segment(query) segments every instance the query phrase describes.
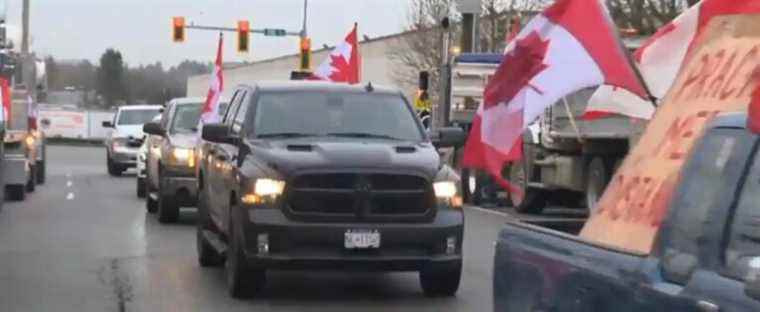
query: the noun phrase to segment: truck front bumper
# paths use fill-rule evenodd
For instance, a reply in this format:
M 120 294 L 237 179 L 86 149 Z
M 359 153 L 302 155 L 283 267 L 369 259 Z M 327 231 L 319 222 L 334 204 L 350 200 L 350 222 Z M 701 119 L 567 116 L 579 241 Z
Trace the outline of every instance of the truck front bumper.
M 11 155 L 6 155 L 3 161 L 3 183 L 6 185 L 24 185 L 28 182 L 29 178 L 30 171 L 29 162 L 27 158 L 22 155 L 21 156 Z
M 278 209 L 248 209 L 248 217 L 243 226 L 243 241 L 247 261 L 254 267 L 278 269 L 332 269 L 368 271 L 417 271 L 428 265 L 443 266 L 460 264 L 462 260 L 463 223 L 464 219 L 462 211 L 449 209 L 439 211 L 432 222 L 424 223 L 323 223 L 303 222 L 290 220 Z M 350 250 L 345 248 L 345 233 L 350 230 L 375 230 L 380 233 L 380 247 L 375 249 L 359 250 Z M 446 248 L 453 238 L 455 249 Z M 265 237 L 267 247 L 261 246 Z
M 183 207 L 194 206 L 197 204 L 197 181 L 195 177 L 184 177 L 171 176 L 167 177 L 163 177 L 163 183 L 161 189 L 161 195 L 168 196 L 173 196 L 179 205 Z
M 135 167 L 137 162 L 137 157 L 139 149 L 135 148 L 118 148 L 110 152 L 110 156 L 113 163 L 120 166 L 129 167 Z

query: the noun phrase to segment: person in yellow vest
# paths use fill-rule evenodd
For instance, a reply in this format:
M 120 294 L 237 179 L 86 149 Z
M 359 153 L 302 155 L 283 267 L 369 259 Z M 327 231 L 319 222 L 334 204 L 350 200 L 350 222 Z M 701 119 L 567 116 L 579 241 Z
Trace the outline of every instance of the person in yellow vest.
M 419 80 L 418 91 L 415 98 L 414 103 L 414 108 L 423 124 L 426 130 L 430 128 L 431 111 L 432 105 L 427 91 L 429 83 L 429 73 L 426 71 L 421 71 L 419 75 Z

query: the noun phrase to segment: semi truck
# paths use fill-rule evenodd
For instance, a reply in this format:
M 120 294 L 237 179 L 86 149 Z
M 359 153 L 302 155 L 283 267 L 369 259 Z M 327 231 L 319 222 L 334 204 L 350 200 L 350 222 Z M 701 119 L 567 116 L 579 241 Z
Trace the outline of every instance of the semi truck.
M 29 72 L 23 75 L 25 79 L 10 79 L 15 82 L 11 91 L 11 103 L 8 118 L 5 123 L 6 134 L 4 140 L 5 156 L 3 160 L 3 182 L 5 186 L 5 197 L 10 200 L 23 201 L 27 192 L 33 192 L 38 184 L 44 183 L 46 172 L 46 147 L 44 134 L 37 129 L 34 118 L 38 99 L 43 99 L 46 93 L 46 77 L 44 63 L 36 59 L 31 55 L 27 56 L 11 55 L 23 66 L 17 70 Z
M 604 190 L 614 171 L 643 130 L 645 123 L 621 116 L 612 116 L 592 121 L 583 120 L 581 117 L 595 88 L 589 88 L 572 94 L 546 110 L 544 117 L 532 124 L 524 134 L 523 156 L 522 161 L 505 166 L 501 173 L 508 181 L 525 191 L 521 194 L 508 194 L 492 181 L 485 172 L 461 168 L 462 187 L 466 202 L 478 205 L 488 201 L 512 205 L 520 213 L 540 213 L 547 204 L 592 209 Z M 483 90 L 501 61 L 502 54 L 462 54 L 455 57 L 451 69 L 451 89 L 449 107 L 442 108 L 449 110 L 447 125 L 457 126 L 469 131 L 473 118 L 482 100 Z M 454 154 L 453 162 L 460 164 L 464 151 L 461 147 Z M 628 46 L 635 48 L 635 42 Z

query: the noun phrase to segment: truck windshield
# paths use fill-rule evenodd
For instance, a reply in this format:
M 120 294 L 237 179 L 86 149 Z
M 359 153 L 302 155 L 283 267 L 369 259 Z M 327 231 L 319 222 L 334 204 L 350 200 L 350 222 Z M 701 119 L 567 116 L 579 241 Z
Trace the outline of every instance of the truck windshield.
M 371 138 L 410 141 L 421 141 L 424 137 L 411 110 L 400 95 L 369 93 L 330 93 L 311 91 L 295 92 L 261 93 L 258 99 L 253 131 L 250 135 L 258 138 L 282 136 L 326 136 Z
M 177 105 L 175 109 L 174 116 L 170 130 L 171 133 L 184 132 L 195 132 L 199 121 L 201 111 L 202 103 L 192 103 L 190 104 L 183 104 Z
M 149 122 L 155 115 L 159 113 L 159 109 L 128 109 L 126 110 L 122 110 L 119 115 L 117 125 L 140 125 Z

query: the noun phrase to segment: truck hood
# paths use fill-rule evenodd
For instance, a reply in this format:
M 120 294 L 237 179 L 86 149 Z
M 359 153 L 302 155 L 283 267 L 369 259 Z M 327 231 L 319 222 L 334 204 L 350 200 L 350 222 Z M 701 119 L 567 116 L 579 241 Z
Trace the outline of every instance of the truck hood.
M 175 147 L 190 148 L 194 148 L 197 142 L 198 137 L 196 133 L 174 133 L 169 136 L 169 141 L 170 139 L 171 146 Z
M 136 138 L 143 138 L 143 130 L 142 132 L 143 125 L 117 125 L 114 129 L 112 135 L 113 138 L 127 138 L 131 137 Z
M 305 171 L 327 171 L 356 170 L 408 173 L 420 175 L 432 180 L 438 171 L 440 161 L 438 153 L 430 143 L 410 143 L 382 140 L 371 140 L 337 139 L 326 141 L 316 141 L 304 139 L 260 142 L 252 142 L 252 154 L 260 161 L 281 174 L 288 176 Z

